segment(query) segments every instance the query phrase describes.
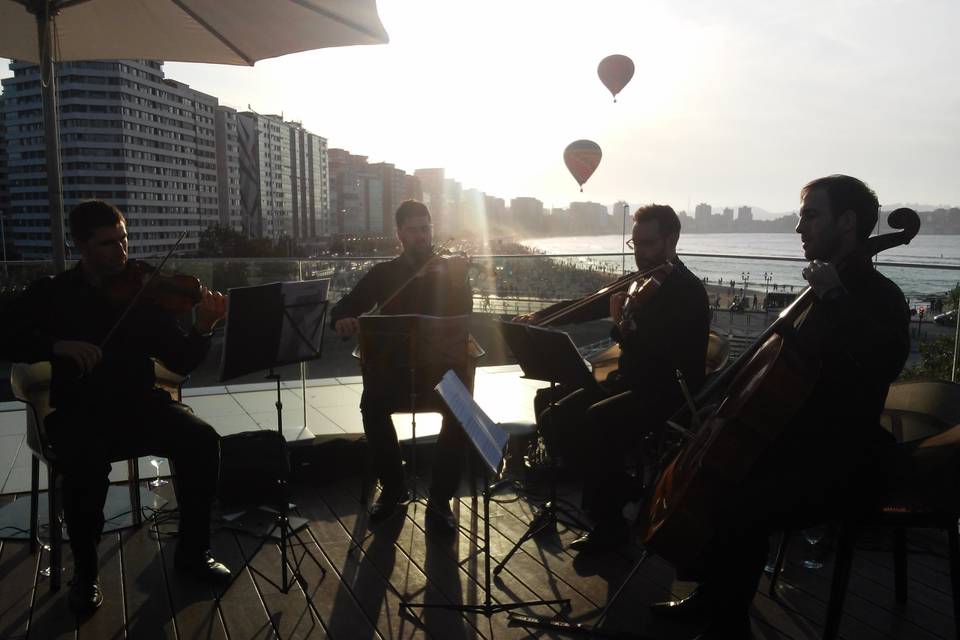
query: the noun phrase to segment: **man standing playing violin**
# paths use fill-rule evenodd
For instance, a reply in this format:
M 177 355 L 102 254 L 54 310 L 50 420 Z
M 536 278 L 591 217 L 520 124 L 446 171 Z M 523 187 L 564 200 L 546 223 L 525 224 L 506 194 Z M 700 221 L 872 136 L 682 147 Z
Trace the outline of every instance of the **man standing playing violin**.
M 642 438 L 663 428 L 665 420 L 685 401 L 675 372 L 681 371 L 688 386 L 695 392 L 704 383 L 710 316 L 709 302 L 702 281 L 687 269 L 675 253 L 682 225 L 672 207 L 657 204 L 640 207 L 633 215 L 634 223 L 628 244 L 633 250 L 638 271 L 655 280 L 646 283 L 642 301 L 634 299 L 623 313 L 630 294 L 621 290 L 592 302 L 572 314 L 568 321 L 580 321 L 610 316 L 615 323 L 610 336 L 622 347 L 617 368 L 596 389 L 562 390 L 566 395 L 554 407 L 544 408 L 548 399 L 541 395 L 538 401 L 538 423 L 547 440 L 552 438 L 584 473 L 584 503 L 596 523 L 593 531 L 570 544 L 576 551 L 591 552 L 612 549 L 626 541 L 627 526 L 620 512 L 628 497 L 623 476 L 623 451 L 636 451 Z M 552 315 L 559 307 L 575 305 L 577 301 L 559 304 L 518 320 L 535 323 L 539 317 Z
M 54 408 L 44 425 L 58 472 L 62 474 L 64 515 L 75 565 L 68 600 L 76 614 L 92 613 L 103 601 L 98 581 L 98 545 L 104 522 L 103 512 L 112 460 L 152 454 L 168 457 L 176 468 L 180 515 L 179 539 L 175 560 L 176 569 L 206 581 L 228 581 L 231 572 L 210 554 L 210 508 L 215 495 L 219 464 L 219 437 L 212 428 L 166 392 L 155 388 L 154 357 L 170 369 L 184 375 L 197 366 L 208 352 L 212 328 L 226 314 L 223 295 L 203 288 L 191 330 L 186 334 L 172 316 L 150 302 L 138 302 L 118 325 L 129 302 L 110 299 L 109 289 L 127 273 L 127 233 L 125 219 L 117 208 L 99 200 L 78 204 L 68 216 L 72 238 L 81 256 L 78 265 L 56 276 L 37 280 L 8 310 L 3 321 L 2 354 L 12 361 L 30 363 L 49 360 L 52 364 L 51 404 Z
M 382 313 L 445 316 L 468 315 L 472 309 L 472 295 L 464 270 L 462 279 L 449 277 L 447 261 L 433 253 L 431 217 L 428 208 L 422 202 L 407 200 L 400 205 L 395 214 L 397 236 L 403 252 L 392 260 L 374 265 L 349 294 L 340 299 L 331 311 L 331 327 L 345 340 L 359 332 L 358 316 L 376 309 Z M 398 505 L 410 499 L 405 487 L 399 443 L 390 416 L 393 407 L 402 406 L 409 393 L 408 389 L 382 385 L 373 386 L 365 384 L 360 404 L 365 435 L 372 451 L 375 470 L 382 487 L 380 495 L 370 510 L 370 521 L 378 522 L 390 516 Z M 437 443 L 427 512 L 433 520 L 451 531 L 457 526 L 449 504 L 459 483 L 465 443 L 460 430 L 445 413 Z
M 700 581 L 699 587 L 684 600 L 654 604 L 651 608 L 660 615 L 677 618 L 701 618 L 708 622 L 701 639 L 742 640 L 751 636 L 748 612 L 767 558 L 769 534 L 780 529 L 804 529 L 829 520 L 841 520 L 877 508 L 888 485 L 886 472 L 893 439 L 881 428 L 879 419 L 890 383 L 898 377 L 909 351 L 909 310 L 899 287 L 874 269 L 867 240 L 877 221 L 879 205 L 876 195 L 864 182 L 846 175 L 832 175 L 809 182 L 801 191 L 802 204 L 797 228 L 808 264 L 802 271 L 815 296 L 813 303 L 799 318 L 793 320 L 797 350 L 813 361 L 811 388 L 777 440 L 772 441 L 741 482 L 737 495 L 717 497 L 718 520 L 709 549 L 677 570 Z

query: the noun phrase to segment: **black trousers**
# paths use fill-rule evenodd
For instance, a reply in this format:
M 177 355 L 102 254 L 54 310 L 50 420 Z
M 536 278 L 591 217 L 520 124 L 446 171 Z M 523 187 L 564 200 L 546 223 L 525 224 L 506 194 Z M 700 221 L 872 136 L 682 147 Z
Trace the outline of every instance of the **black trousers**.
M 564 386 L 538 393 L 534 408 L 543 408 L 539 414 L 538 425 L 548 446 L 584 474 L 583 505 L 598 523 L 611 524 L 616 523 L 624 504 L 630 496 L 625 473 L 625 454 L 641 455 L 643 440 L 662 429 L 666 417 L 656 398 L 651 399 L 633 389 L 610 394 L 602 388 L 578 389 L 572 391 Z M 557 401 L 556 396 L 562 393 L 567 394 Z
M 59 408 L 47 417 L 45 424 L 56 457 L 55 468 L 63 478 L 63 508 L 77 572 L 92 577 L 97 575 L 97 547 L 104 523 L 103 509 L 109 483 L 110 461 L 152 454 L 168 458 L 176 468 L 180 517 L 180 549 L 190 552 L 206 551 L 210 542 L 210 513 L 219 473 L 219 437 L 212 427 L 194 415 L 189 407 L 174 401 L 163 391 L 154 390 L 137 397 L 124 398 L 108 406 Z
M 723 501 L 725 514 L 716 519 L 715 537 L 709 549 L 689 565 L 677 566 L 679 579 L 698 581 L 722 603 L 722 615 L 734 619 L 747 615 L 769 554 L 769 539 L 772 533 L 784 530 L 801 530 L 826 522 L 856 522 L 866 514 L 877 511 L 892 485 L 891 469 L 901 447 L 882 434 L 860 449 L 842 445 L 829 453 L 824 446 L 811 447 L 776 444 L 777 455 L 769 455 L 762 459 L 745 480 L 736 496 L 717 496 Z
M 401 490 L 404 481 L 400 447 L 397 435 L 390 417 L 392 413 L 406 410 L 404 402 L 409 406 L 409 395 L 405 398 L 394 390 L 365 387 L 362 394 L 360 405 L 365 436 L 372 451 L 374 470 L 385 490 Z M 447 410 L 437 408 L 443 416 L 442 424 L 435 449 L 430 497 L 437 500 L 450 500 L 458 488 L 462 468 L 464 464 L 467 441 L 462 429 Z

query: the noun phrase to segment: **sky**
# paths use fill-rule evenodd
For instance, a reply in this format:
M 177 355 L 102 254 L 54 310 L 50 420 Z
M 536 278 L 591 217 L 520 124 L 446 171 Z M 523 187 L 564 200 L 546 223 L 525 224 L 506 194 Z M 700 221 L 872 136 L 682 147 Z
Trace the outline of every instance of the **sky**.
M 219 98 L 222 104 L 263 113 L 280 113 L 328 139 L 330 145 L 413 172 L 416 168 L 445 167 L 447 176 L 498 197 L 534 196 L 549 206 L 564 207 L 571 201 L 667 203 L 689 212 L 700 201 L 719 207 L 749 205 L 775 213 L 797 210 L 801 185 L 830 172 L 860 176 L 876 190 L 882 203 L 960 204 L 960 37 L 960 4 L 954 0 L 724 0 L 579 0 L 378 0 L 380 15 L 391 40 L 387 45 L 325 49 L 259 62 L 253 68 L 177 63 L 165 64 L 166 75 Z M 576 139 L 592 139 L 603 149 L 603 159 L 581 192 L 563 163 L 563 148 Z M 596 74 L 599 60 L 614 53 L 630 56 L 637 72 L 615 102 Z

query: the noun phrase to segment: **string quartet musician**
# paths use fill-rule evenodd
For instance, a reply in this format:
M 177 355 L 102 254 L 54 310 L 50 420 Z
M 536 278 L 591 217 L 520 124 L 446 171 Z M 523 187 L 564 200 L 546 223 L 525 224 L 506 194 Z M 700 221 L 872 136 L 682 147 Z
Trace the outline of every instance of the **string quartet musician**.
M 359 333 L 359 316 L 376 308 L 388 314 L 417 314 L 439 316 L 468 315 L 472 310 L 472 294 L 464 273 L 463 281 L 442 277 L 417 277 L 418 273 L 431 270 L 430 260 L 439 260 L 433 250 L 431 217 L 427 207 L 419 201 L 409 200 L 402 202 L 395 214 L 397 236 L 403 252 L 392 260 L 374 265 L 353 290 L 338 301 L 331 311 L 331 326 L 344 340 Z M 409 388 L 383 383 L 376 386 L 365 384 L 360 403 L 364 432 L 372 452 L 375 472 L 381 484 L 381 492 L 370 510 L 370 522 L 380 522 L 394 513 L 398 506 L 410 499 L 406 488 L 398 438 L 390 416 L 395 407 L 409 403 Z M 431 521 L 452 532 L 456 527 L 456 520 L 449 505 L 458 485 L 466 445 L 462 433 L 445 411 L 437 443 L 427 513 Z
M 879 205 L 876 194 L 862 181 L 846 175 L 832 175 L 811 181 L 801 191 L 802 206 L 796 232 L 800 234 L 804 255 L 810 262 L 802 274 L 817 296 L 812 306 L 798 322 L 796 338 L 820 358 L 814 386 L 783 434 L 741 484 L 743 490 L 731 498 L 710 551 L 691 567 L 677 567 L 680 578 L 700 580 L 697 589 L 683 600 L 654 604 L 651 609 L 663 616 L 704 621 L 703 639 L 741 640 L 752 637 L 748 611 L 768 557 L 768 536 L 777 529 L 802 529 L 876 508 L 887 487 L 886 462 L 892 451 L 892 440 L 878 423 L 890 383 L 899 375 L 909 353 L 909 310 L 903 294 L 896 285 L 878 272 L 861 250 L 877 222 Z
M 607 551 L 627 541 L 627 525 L 621 511 L 629 496 L 625 485 L 623 453 L 637 450 L 642 437 L 663 428 L 664 422 L 684 401 L 675 371 L 680 370 L 694 394 L 704 381 L 710 318 L 709 301 L 702 281 L 685 266 L 675 253 L 681 229 L 679 218 L 670 206 L 654 204 L 638 208 L 633 215 L 632 235 L 627 244 L 632 247 L 638 273 L 668 265 L 654 275 L 661 284 L 644 304 L 631 307 L 626 318 L 622 313 L 628 294 L 622 291 L 597 298 L 568 316 L 569 321 L 582 321 L 610 317 L 614 323 L 610 336 L 621 345 L 618 367 L 596 388 L 571 389 L 563 386 L 540 393 L 535 401 L 539 430 L 551 448 L 577 467 L 584 473 L 583 505 L 596 523 L 592 531 L 571 543 L 571 548 L 583 553 Z M 532 323 L 578 301 L 565 302 L 514 320 Z
M 227 582 L 231 572 L 210 554 L 210 512 L 218 478 L 219 438 L 213 428 L 163 391 L 155 388 L 154 357 L 168 368 L 182 374 L 190 373 L 207 355 L 213 326 L 226 314 L 223 294 L 203 288 L 192 328 L 186 333 L 171 314 L 148 302 L 138 301 L 122 323 L 116 324 L 126 305 L 109 296 L 110 288 L 127 273 L 128 238 L 125 218 L 117 208 L 102 201 L 87 201 L 76 206 L 69 214 L 69 228 L 80 258 L 76 267 L 33 283 L 5 312 L 0 348 L 3 357 L 15 362 L 52 361 L 51 402 L 54 411 L 47 416 L 44 427 L 62 480 L 63 509 L 73 557 L 73 576 L 67 600 L 77 614 L 90 614 L 104 601 L 98 581 L 98 546 L 104 522 L 103 510 L 108 488 L 109 461 L 152 454 L 167 457 L 177 469 L 180 517 L 175 566 L 181 572 L 206 581 Z

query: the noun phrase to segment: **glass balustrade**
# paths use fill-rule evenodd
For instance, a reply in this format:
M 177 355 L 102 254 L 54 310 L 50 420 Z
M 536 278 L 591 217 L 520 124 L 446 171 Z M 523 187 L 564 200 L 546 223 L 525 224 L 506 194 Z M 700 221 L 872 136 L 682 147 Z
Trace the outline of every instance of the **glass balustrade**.
M 581 254 L 557 255 L 511 255 L 471 256 L 469 277 L 474 297 L 473 333 L 488 352 L 480 366 L 510 362 L 489 320 L 533 312 L 554 302 L 591 294 L 618 277 L 630 261 L 620 254 Z M 800 274 L 804 259 L 704 254 L 680 254 L 686 265 L 704 279 L 712 309 L 714 329 L 731 338 L 734 351 L 747 345 L 804 286 Z M 375 263 L 389 259 L 382 257 L 340 257 L 320 259 L 170 259 L 169 269 L 197 276 L 209 288 L 226 292 L 232 288 L 282 281 L 331 278 L 331 304 L 348 292 Z M 912 334 L 915 341 L 953 335 L 953 326 L 931 322 L 938 312 L 951 308 L 945 294 L 960 282 L 960 266 L 950 264 L 881 262 L 877 267 L 901 287 L 913 308 L 924 308 L 925 317 L 913 316 Z M 327 326 L 320 360 L 280 368 L 279 372 L 285 381 L 298 385 L 301 381 L 359 376 L 359 365 L 351 355 L 355 342 L 340 340 Z M 0 262 L 0 305 L 6 305 L 33 280 L 53 274 L 50 262 Z M 260 373 L 225 382 L 219 380 L 219 363 L 223 346 L 223 329 L 216 331 L 209 356 L 191 375 L 186 387 L 221 387 L 225 384 L 267 383 Z M 582 345 L 605 339 L 609 324 L 601 321 L 585 327 L 569 327 L 575 342 Z M 12 400 L 9 387 L 9 362 L 0 361 L 0 402 Z

